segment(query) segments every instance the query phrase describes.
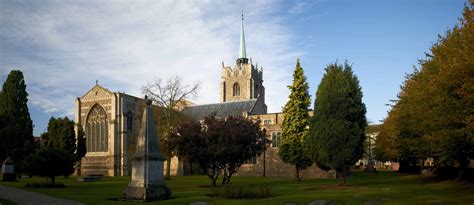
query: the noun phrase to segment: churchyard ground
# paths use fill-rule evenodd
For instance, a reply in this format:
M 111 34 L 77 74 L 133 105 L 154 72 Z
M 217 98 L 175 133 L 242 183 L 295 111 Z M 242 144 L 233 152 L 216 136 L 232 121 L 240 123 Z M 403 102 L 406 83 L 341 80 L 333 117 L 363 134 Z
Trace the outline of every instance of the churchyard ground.
M 297 183 L 292 178 L 272 177 L 232 177 L 232 184 L 239 185 L 254 185 L 259 186 L 270 185 L 276 196 L 264 199 L 246 199 L 234 200 L 212 197 L 213 189 L 209 184 L 208 176 L 185 176 L 173 177 L 171 181 L 165 181 L 173 190 L 172 199 L 158 202 L 151 202 L 145 204 L 187 204 L 198 201 L 204 201 L 210 204 L 284 204 L 288 202 L 295 202 L 300 205 L 317 200 L 333 201 L 337 204 L 445 204 L 474 204 L 474 183 L 447 181 L 441 181 L 417 175 L 400 174 L 395 172 L 385 172 L 373 173 L 353 172 L 351 177 L 347 181 L 346 187 L 342 188 L 338 187 L 336 179 L 305 179 Z M 45 188 L 25 189 L 27 190 L 90 204 L 144 204 L 139 202 L 128 202 L 119 200 L 123 190 L 129 181 L 129 177 L 107 177 L 95 182 L 77 182 L 75 177 L 65 179 L 61 177 L 56 182 L 63 183 L 68 187 L 51 189 Z M 22 178 L 20 182 L 14 182 L 10 183 L 0 182 L 0 185 L 12 186 L 22 188 L 25 183 L 38 182 L 45 182 L 47 179 L 34 177 L 34 178 Z

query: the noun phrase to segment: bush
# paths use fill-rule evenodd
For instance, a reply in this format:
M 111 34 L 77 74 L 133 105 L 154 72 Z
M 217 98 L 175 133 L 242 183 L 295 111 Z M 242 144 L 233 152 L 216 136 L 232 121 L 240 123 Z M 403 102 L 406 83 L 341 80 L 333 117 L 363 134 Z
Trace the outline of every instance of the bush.
M 47 177 L 51 179 L 51 183 L 55 185 L 55 176 L 64 176 L 66 177 L 73 173 L 74 169 L 73 167 L 74 163 L 74 156 L 67 151 L 56 149 L 41 149 L 38 153 L 30 154 L 25 161 L 28 166 L 26 168 L 26 172 L 31 176 L 38 176 Z
M 223 186 L 217 187 L 214 190 L 214 196 L 219 197 L 231 199 L 254 199 L 267 198 L 275 196 L 271 187 L 269 186 L 239 185 L 227 185 Z

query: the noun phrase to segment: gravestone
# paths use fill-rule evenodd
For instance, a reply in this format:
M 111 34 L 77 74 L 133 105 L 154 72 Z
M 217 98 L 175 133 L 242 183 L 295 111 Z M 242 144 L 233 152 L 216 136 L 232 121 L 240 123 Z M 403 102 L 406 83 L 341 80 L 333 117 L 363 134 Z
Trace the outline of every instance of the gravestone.
M 3 180 L 4 181 L 16 181 L 16 176 L 14 172 L 14 164 L 10 157 L 6 157 L 8 158 L 3 162 L 2 166 Z
M 160 152 L 152 108 L 151 101 L 145 98 L 147 105 L 143 113 L 141 124 L 140 133 L 137 139 L 137 147 L 135 152 L 132 157 L 132 172 L 131 181 L 123 193 L 123 198 L 127 199 L 147 201 L 167 199 L 171 196 L 171 189 L 167 187 L 163 180 L 163 164 L 164 158 Z

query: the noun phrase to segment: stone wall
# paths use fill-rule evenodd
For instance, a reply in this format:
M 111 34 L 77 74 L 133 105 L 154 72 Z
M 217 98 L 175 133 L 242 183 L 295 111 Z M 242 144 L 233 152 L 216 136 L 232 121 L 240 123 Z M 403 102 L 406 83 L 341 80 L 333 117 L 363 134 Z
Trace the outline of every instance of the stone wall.
M 263 176 L 263 170 L 265 165 L 266 176 L 274 176 L 295 177 L 295 167 L 289 164 L 284 163 L 278 156 L 278 148 L 268 148 L 265 153 L 265 164 L 264 161 L 264 154 L 257 158 L 257 162 L 254 164 L 245 164 L 240 167 L 238 172 L 234 175 L 239 176 Z M 335 172 L 331 171 L 327 172 L 320 169 L 314 165 L 304 170 L 300 170 L 300 178 L 335 178 Z

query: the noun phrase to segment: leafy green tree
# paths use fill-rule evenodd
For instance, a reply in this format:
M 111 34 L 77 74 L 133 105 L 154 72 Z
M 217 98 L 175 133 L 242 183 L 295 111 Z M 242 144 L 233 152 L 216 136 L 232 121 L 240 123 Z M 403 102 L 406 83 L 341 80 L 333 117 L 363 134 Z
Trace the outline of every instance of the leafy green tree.
M 363 144 L 365 140 L 365 129 L 367 125 L 365 104 L 362 101 L 362 92 L 357 77 L 353 74 L 351 66 L 346 62 L 342 65 L 335 63 L 328 66 L 316 93 L 316 97 L 314 107 L 314 115 L 311 121 L 310 128 L 310 133 L 307 144 L 307 152 L 310 158 L 319 166 L 328 167 L 337 171 L 340 179 L 340 185 L 345 185 L 345 168 L 353 164 L 362 157 L 364 150 Z
M 438 174 L 444 174 L 453 175 L 455 169 L 454 164 L 458 161 L 459 167 L 456 177 L 463 178 L 468 169 L 469 159 L 474 158 L 474 105 L 474 54 L 474 27 L 473 10 L 474 0 L 464 7 L 463 17 L 460 21 L 460 25 L 456 25 L 453 29 L 447 31 L 444 36 L 439 36 L 438 41 L 430 48 L 431 52 L 426 54 L 426 59 L 420 60 L 419 69 L 408 75 L 401 89 L 396 103 L 390 112 L 384 124 L 390 135 L 382 136 L 381 141 L 387 141 L 377 146 L 384 150 L 395 150 L 400 160 L 400 170 L 404 172 L 406 166 L 424 160 L 431 156 L 434 160 Z
M 288 101 L 284 107 L 283 110 L 284 117 L 281 128 L 282 134 L 279 152 L 279 156 L 285 163 L 289 163 L 295 166 L 295 179 L 300 181 L 300 170 L 304 169 L 312 165 L 312 162 L 304 152 L 304 143 L 308 135 L 309 118 L 308 114 L 310 102 L 310 96 L 308 91 L 309 86 L 304 75 L 303 69 L 300 65 L 299 58 L 297 61 L 295 70 L 293 76 L 293 84 L 288 87 L 291 91 Z
M 375 144 L 374 149 L 375 159 L 379 160 L 380 161 L 386 161 L 397 160 L 399 157 L 395 142 L 395 137 L 396 137 L 394 128 L 393 123 L 393 119 L 390 115 L 388 117 L 384 119 L 383 124 L 380 125 L 379 129 L 379 133 L 376 138 L 375 140 Z
M 21 151 L 26 141 L 33 142 L 33 125 L 30 116 L 27 104 L 28 98 L 28 94 L 26 90 L 26 86 L 23 74 L 20 70 L 12 70 L 3 85 L 2 90 L 0 93 L 0 160 L 3 161 L 6 157 L 12 155 L 14 151 L 17 153 Z M 14 162 L 21 162 L 23 154 L 14 154 L 19 157 L 12 157 Z
M 24 161 L 29 165 L 25 171 L 31 176 L 38 176 L 47 177 L 51 179 L 51 183 L 55 185 L 55 176 L 68 176 L 72 174 L 74 170 L 73 166 L 74 164 L 74 155 L 67 151 L 55 148 L 42 148 L 38 153 L 34 153 L 29 155 Z
M 187 158 L 192 162 L 197 162 L 199 166 L 209 177 L 214 187 L 220 175 L 223 175 L 222 184 L 229 184 L 232 176 L 242 164 L 246 163 L 253 158 L 258 157 L 264 150 L 264 144 L 269 143 L 265 139 L 264 131 L 260 130 L 259 121 L 254 121 L 239 116 L 237 117 L 230 116 L 225 119 L 215 117 L 215 115 L 211 115 L 206 117 L 203 123 L 196 121 L 186 121 L 179 124 L 174 130 L 173 138 L 177 150 L 178 156 Z
M 58 149 L 66 151 L 72 154 L 76 152 L 76 138 L 74 130 L 74 122 L 66 117 L 62 118 L 57 118 L 51 117 L 49 121 L 47 130 L 47 134 L 42 135 L 42 137 L 47 137 L 46 141 L 43 148 L 52 149 Z

